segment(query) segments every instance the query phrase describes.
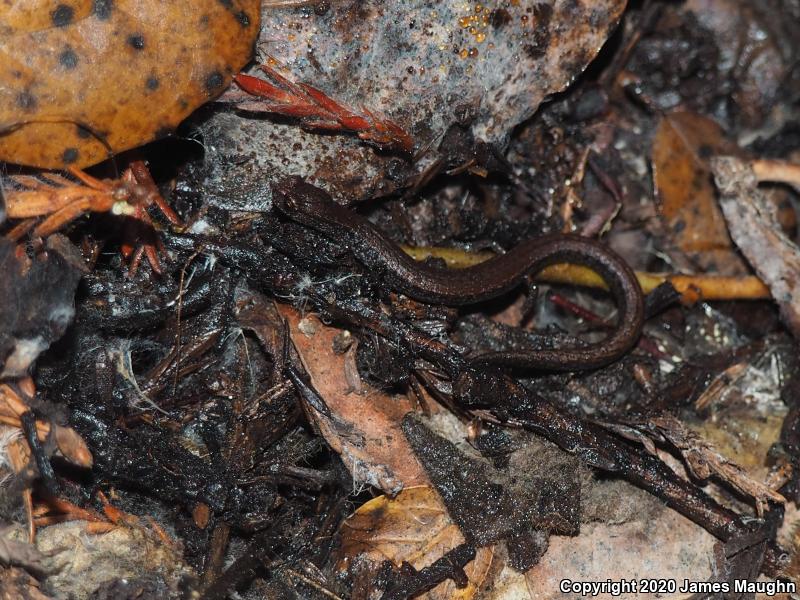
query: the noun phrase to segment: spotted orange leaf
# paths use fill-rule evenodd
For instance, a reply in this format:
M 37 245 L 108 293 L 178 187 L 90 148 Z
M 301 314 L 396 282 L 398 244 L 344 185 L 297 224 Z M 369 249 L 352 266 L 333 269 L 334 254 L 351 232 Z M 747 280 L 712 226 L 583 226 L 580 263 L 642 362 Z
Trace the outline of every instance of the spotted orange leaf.
M 221 94 L 234 74 L 249 60 L 260 23 L 259 0 L 10 0 L 0 3 L 0 160 L 44 168 L 83 167 L 99 162 L 111 154 L 127 150 L 169 133 L 197 107 Z

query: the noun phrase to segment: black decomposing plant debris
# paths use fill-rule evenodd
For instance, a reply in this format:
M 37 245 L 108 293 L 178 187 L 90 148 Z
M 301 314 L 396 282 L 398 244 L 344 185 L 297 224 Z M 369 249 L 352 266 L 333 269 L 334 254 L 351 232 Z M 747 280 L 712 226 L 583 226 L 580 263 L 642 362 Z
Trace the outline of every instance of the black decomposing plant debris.
M 499 471 L 478 459 L 465 456 L 450 442 L 434 434 L 416 416 L 408 415 L 403 422 L 403 430 L 445 504 L 451 517 L 458 525 L 469 542 L 476 546 L 485 546 L 513 536 L 516 547 L 525 547 L 524 538 L 534 538 L 536 529 L 563 535 L 575 535 L 579 532 L 580 500 L 580 488 L 575 465 L 543 465 L 543 474 L 553 471 L 560 474 L 571 471 L 573 477 L 546 479 L 534 472 L 520 473 L 516 468 Z M 529 557 L 527 561 L 512 551 L 510 560 L 524 571 L 535 563 L 539 556 Z
M 26 255 L 16 255 L 17 247 L 7 240 L 0 238 L 0 313 L 0 377 L 13 377 L 25 374 L 38 356 L 63 335 L 74 315 L 74 296 L 83 269 L 82 258 L 70 243 L 61 236 L 54 236 L 48 239 L 47 249 L 31 259 Z
M 391 586 L 382 597 L 382 600 L 398 600 L 413 597 L 436 586 L 447 578 L 453 579 L 459 588 L 466 588 L 468 581 L 463 569 L 465 565 L 475 558 L 475 548 L 468 544 L 462 544 L 448 552 L 429 566 L 417 572 L 405 562 L 401 567 L 401 574 L 398 581 Z

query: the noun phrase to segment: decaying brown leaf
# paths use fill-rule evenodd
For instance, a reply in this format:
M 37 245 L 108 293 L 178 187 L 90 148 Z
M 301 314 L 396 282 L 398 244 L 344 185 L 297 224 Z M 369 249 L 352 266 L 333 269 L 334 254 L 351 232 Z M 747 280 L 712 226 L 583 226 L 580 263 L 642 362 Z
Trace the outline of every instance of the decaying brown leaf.
M 39 582 L 24 570 L 19 568 L 12 567 L 5 569 L 0 569 L 0 600 L 53 600 L 52 597 L 41 592 L 39 588 Z
M 450 518 L 444 505 L 434 489 L 425 485 L 404 489 L 394 500 L 382 495 L 363 505 L 342 524 L 342 561 L 362 555 L 374 561 L 389 560 L 397 566 L 406 561 L 418 570 L 430 565 L 449 551 L 465 541 L 460 531 Z M 422 597 L 431 600 L 459 599 L 464 600 L 473 598 L 485 579 L 492 564 L 494 550 L 490 546 L 478 550 L 476 558 L 464 568 L 470 583 L 464 588 L 459 590 L 451 580 L 445 581 Z
M 717 203 L 709 162 L 711 156 L 722 153 L 734 154 L 739 152 L 735 144 L 726 139 L 720 126 L 710 119 L 694 113 L 677 112 L 663 118 L 656 132 L 652 147 L 652 159 L 654 183 L 662 216 L 678 248 L 697 266 L 730 275 L 740 275 L 746 272 L 745 263 L 735 254 L 723 216 Z

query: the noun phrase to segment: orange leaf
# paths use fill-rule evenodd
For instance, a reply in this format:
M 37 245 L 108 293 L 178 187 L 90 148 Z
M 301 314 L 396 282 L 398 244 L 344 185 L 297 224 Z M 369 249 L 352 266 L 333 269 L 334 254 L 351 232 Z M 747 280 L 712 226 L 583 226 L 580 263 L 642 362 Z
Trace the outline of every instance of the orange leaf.
M 221 94 L 237 71 L 249 60 L 260 23 L 259 0 L 196 0 L 189 2 L 150 0 L 118 0 L 102 2 L 94 0 L 33 0 L 0 4 L 0 160 L 45 168 L 84 167 L 108 158 L 109 154 L 135 147 L 171 132 L 180 122 L 201 105 Z
M 732 275 L 745 274 L 747 270 L 733 248 L 724 218 L 718 205 L 709 163 L 710 158 L 720 153 L 739 153 L 738 147 L 725 138 L 720 126 L 708 118 L 692 113 L 677 112 L 664 117 L 658 127 L 652 146 L 652 160 L 655 190 L 658 197 L 661 214 L 678 248 L 698 265 Z

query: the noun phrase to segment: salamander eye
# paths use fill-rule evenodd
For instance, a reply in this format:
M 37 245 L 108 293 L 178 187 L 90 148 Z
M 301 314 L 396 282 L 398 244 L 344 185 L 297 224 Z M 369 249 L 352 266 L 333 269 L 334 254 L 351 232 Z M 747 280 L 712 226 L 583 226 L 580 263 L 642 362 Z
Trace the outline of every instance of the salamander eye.
M 288 198 L 288 202 L 290 207 L 295 210 L 299 210 L 303 208 L 306 204 L 303 197 L 294 194 L 290 194 Z
M 295 213 L 303 212 L 307 204 L 302 196 L 290 192 L 281 195 L 280 204 L 287 212 L 297 214 Z

